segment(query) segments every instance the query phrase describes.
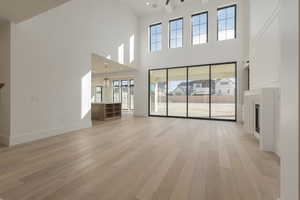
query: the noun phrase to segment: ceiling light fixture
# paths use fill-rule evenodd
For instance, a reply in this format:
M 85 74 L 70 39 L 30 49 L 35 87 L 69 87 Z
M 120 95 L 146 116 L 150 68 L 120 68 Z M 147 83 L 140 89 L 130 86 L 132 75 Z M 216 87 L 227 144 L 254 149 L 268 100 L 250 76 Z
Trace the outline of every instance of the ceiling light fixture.
M 146 4 L 148 6 L 152 8 L 157 8 L 158 7 L 157 4 L 147 1 Z
M 165 6 L 166 4 L 166 6 L 169 5 L 170 1 L 171 0 L 166 0 Z M 183 3 L 184 1 L 185 0 L 181 0 L 179 1 Z

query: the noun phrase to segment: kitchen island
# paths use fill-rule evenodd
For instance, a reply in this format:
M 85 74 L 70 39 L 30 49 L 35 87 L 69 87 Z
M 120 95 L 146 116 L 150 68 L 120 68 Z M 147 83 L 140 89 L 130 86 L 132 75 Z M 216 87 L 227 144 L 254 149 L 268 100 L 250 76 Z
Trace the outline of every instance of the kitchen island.
M 92 120 L 101 121 L 111 120 L 116 119 L 120 119 L 122 115 L 121 111 L 122 109 L 122 104 L 120 103 L 92 103 L 91 109 L 92 113 Z

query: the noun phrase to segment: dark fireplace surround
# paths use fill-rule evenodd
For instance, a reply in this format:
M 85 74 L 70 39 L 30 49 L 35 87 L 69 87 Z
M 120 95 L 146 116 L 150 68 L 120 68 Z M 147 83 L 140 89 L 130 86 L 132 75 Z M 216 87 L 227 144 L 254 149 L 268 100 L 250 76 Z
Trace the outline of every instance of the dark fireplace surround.
M 258 134 L 260 133 L 260 106 L 259 104 L 255 104 L 255 129 Z

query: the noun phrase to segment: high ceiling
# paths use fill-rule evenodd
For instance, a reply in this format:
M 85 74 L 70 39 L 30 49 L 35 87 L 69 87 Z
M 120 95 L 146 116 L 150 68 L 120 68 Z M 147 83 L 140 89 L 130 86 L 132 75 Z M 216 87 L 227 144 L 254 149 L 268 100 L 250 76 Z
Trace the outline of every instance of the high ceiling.
M 129 7 L 133 9 L 134 12 L 139 16 L 149 15 L 163 10 L 166 9 L 165 6 L 166 0 L 119 0 L 122 2 L 128 5 L 129 5 Z M 193 2 L 200 1 L 204 1 L 202 0 L 185 0 L 184 3 L 181 3 L 180 0 L 170 0 L 170 4 L 173 6 L 179 6 Z M 208 0 L 204 0 L 206 1 Z
M 59 6 L 71 0 L 0 0 L 0 23 L 4 21 L 11 21 L 17 23 L 28 19 L 39 14 L 48 10 Z M 142 16 L 152 14 L 166 9 L 165 6 L 166 0 L 119 0 L 119 1 L 128 5 L 138 16 Z M 175 6 L 180 6 L 183 4 L 187 4 L 192 2 L 201 1 L 209 1 L 207 0 L 187 0 L 183 3 L 180 2 L 180 0 L 170 0 L 170 5 Z
M 19 22 L 30 18 L 48 10 L 56 7 L 70 0 L 0 0 L 0 24 L 2 20 L 6 20 L 18 23 Z

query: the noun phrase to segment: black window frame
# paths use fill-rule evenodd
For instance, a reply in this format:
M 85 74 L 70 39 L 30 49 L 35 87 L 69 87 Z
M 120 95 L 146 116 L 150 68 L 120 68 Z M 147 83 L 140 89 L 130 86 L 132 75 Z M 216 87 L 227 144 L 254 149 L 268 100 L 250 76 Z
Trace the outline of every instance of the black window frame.
M 217 11 L 217 41 L 221 41 L 232 40 L 237 38 L 237 4 L 233 4 L 231 5 L 230 5 L 218 8 Z M 223 40 L 219 40 L 219 18 L 218 14 L 220 10 L 230 8 L 232 7 L 236 8 L 235 9 L 234 15 L 235 13 L 234 21 L 235 19 L 234 24 L 234 38 L 230 39 Z
M 169 49 L 173 49 L 182 48 L 184 47 L 184 19 L 183 17 L 180 17 L 176 18 L 169 20 L 168 26 L 169 28 L 168 40 L 169 44 L 168 45 Z M 177 44 L 176 47 L 171 47 L 171 22 L 178 21 L 178 20 L 182 20 L 182 28 L 181 33 L 182 31 L 182 42 L 181 47 L 177 47 Z
M 153 24 L 152 23 L 149 27 L 149 31 L 148 36 L 149 40 L 148 38 L 149 41 L 148 42 L 149 47 L 149 51 L 152 53 L 153 52 L 158 52 L 162 50 L 162 27 L 163 29 L 162 24 L 161 22 Z M 152 39 L 151 28 L 155 26 L 157 26 L 160 25 L 161 27 L 161 34 L 160 32 L 161 36 L 161 49 L 159 50 L 153 51 L 151 47 L 152 47 L 152 41 L 151 43 Z
M 192 46 L 202 45 L 203 44 L 207 44 L 209 41 L 209 34 L 208 36 L 209 29 L 208 31 L 209 27 L 209 13 L 208 11 L 205 11 L 191 15 L 191 42 Z M 206 14 L 207 18 L 206 23 L 206 43 L 193 44 L 193 17 L 195 16 L 202 15 L 205 14 Z

